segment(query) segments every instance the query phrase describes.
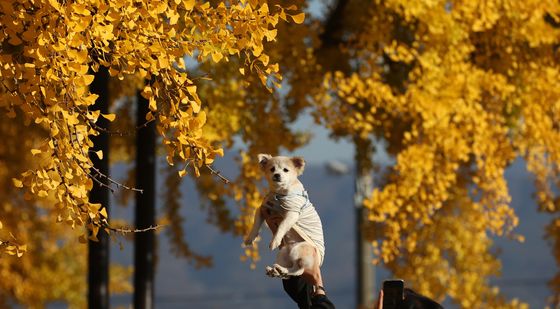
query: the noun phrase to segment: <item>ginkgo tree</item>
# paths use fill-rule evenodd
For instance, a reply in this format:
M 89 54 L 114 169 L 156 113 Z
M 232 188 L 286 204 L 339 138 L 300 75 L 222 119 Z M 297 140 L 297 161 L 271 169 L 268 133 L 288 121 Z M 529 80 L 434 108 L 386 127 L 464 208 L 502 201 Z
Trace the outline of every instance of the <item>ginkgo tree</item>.
M 555 86 L 558 82 L 559 4 L 552 1 L 505 2 L 501 1 L 360 1 L 340 0 L 333 3 L 325 17 L 307 18 L 306 23 L 282 33 L 290 34 L 277 37 L 279 45 L 270 55 L 270 61 L 279 63 L 283 76 L 284 93 L 265 98 L 242 86 L 233 69 L 221 69 L 223 79 L 216 81 L 230 88 L 203 89 L 201 94 L 211 102 L 229 98 L 232 105 L 245 106 L 252 101 L 270 105 L 267 124 L 286 123 L 305 108 L 310 108 L 318 120 L 336 136 L 354 139 L 376 139 L 395 163 L 378 177 L 378 187 L 364 204 L 369 210 L 369 219 L 375 227 L 366 231 L 374 242 L 379 260 L 398 276 L 405 278 L 421 292 L 438 299 L 449 297 L 463 308 L 484 307 L 524 307 L 518 299 L 506 300 L 488 278 L 500 275 L 500 262 L 493 250 L 492 237 L 507 235 L 522 241 L 523 237 L 513 232 L 519 221 L 510 205 L 511 201 L 504 172 L 517 158 L 523 158 L 535 178 L 538 208 L 554 215 L 558 212 L 558 143 L 559 97 Z M 208 132 L 217 135 L 238 130 L 249 151 L 240 156 L 240 176 L 229 192 L 242 202 L 242 213 L 235 227 L 244 232 L 250 224 L 251 215 L 260 203 L 260 190 L 253 180 L 260 177 L 253 161 L 254 151 L 289 149 L 294 136 L 288 129 L 269 133 L 231 107 L 210 103 Z M 545 231 L 554 244 L 554 254 L 558 260 L 558 220 L 554 219 Z M 559 295 L 557 276 L 551 283 L 554 295 Z M 277 110 L 272 108 L 276 96 L 285 105 Z M 250 251 L 248 255 L 258 261 L 258 252 Z
M 33 145 L 46 137 L 46 131 L 37 127 L 26 127 L 19 116 L 14 119 L 22 121 L 15 123 L 3 112 L 0 116 L 0 138 L 4 141 L 0 150 L 0 165 L 1 169 L 0 184 L 1 193 L 0 210 L 2 221 L 0 228 L 0 240 L 4 246 L 0 263 L 0 306 L 6 309 L 14 303 L 30 308 L 39 308 L 52 301 L 64 299 L 72 307 L 80 307 L 84 305 L 85 280 L 83 279 L 86 263 L 85 259 L 75 258 L 86 255 L 87 247 L 78 244 L 76 240 L 80 234 L 79 230 L 72 230 L 67 224 L 53 224 L 57 214 L 57 208 L 51 206 L 56 202 L 51 198 L 39 198 L 29 194 L 23 195 L 13 187 L 12 177 L 18 175 L 23 169 L 35 166 L 36 159 L 29 150 Z M 131 288 L 127 280 L 131 270 L 118 265 L 112 265 L 111 292 L 129 292 Z
M 95 125 L 100 116 L 113 121 L 118 115 L 103 115 L 90 108 L 97 98 L 87 89 L 100 65 L 108 68 L 112 76 L 130 82 L 132 88 L 142 87 L 150 109 L 145 121 L 155 121 L 169 160 L 181 175 L 211 173 L 205 169 L 239 135 L 248 149 L 239 155 L 240 176 L 230 187 L 205 179 L 197 184 L 210 200 L 219 200 L 224 193 L 235 197 L 243 207 L 234 229 L 240 234 L 247 230 L 251 216 L 260 203 L 259 174 L 253 160 L 256 152 L 295 148 L 305 140 L 289 130 L 289 124 L 302 109 L 310 106 L 318 121 L 338 136 L 382 139 L 387 153 L 396 160 L 365 205 L 370 209 L 370 221 L 382 223 L 382 228 L 368 231 L 377 244 L 379 258 L 396 274 L 407 278 L 422 292 L 439 299 L 448 296 L 463 307 L 517 307 L 518 301 L 506 301 L 488 283 L 488 277 L 499 272 L 499 260 L 491 253 L 491 235 L 510 234 L 518 221 L 511 207 L 504 172 L 516 157 L 523 157 L 536 180 L 537 198 L 542 211 L 558 214 L 558 128 L 559 114 L 558 74 L 559 4 L 553 1 L 336 1 L 325 19 L 305 19 L 299 9 L 307 6 L 306 1 L 168 1 L 126 0 L 26 1 L 0 2 L 0 103 L 17 124 L 44 130 L 44 137 L 28 149 L 35 162 L 21 175 L 9 176 L 14 185 L 25 189 L 25 195 L 51 206 L 52 216 L 73 226 L 85 226 L 94 232 L 111 228 L 101 205 L 90 204 L 86 196 L 96 178 L 107 185 L 120 185 L 94 169 L 88 157 L 92 153 L 102 157 L 89 138 L 103 132 Z M 7 237 L 14 225 L 0 215 L 2 252 L 16 254 L 25 251 L 16 231 Z M 558 252 L 558 219 L 546 229 Z M 195 71 L 185 63 L 185 54 L 200 65 Z M 213 214 L 218 223 L 227 221 L 219 211 Z M 267 91 L 280 86 L 288 89 L 282 93 Z M 558 296 L 558 277 L 552 284 Z M 258 260 L 256 250 L 246 254 Z
M 301 63 L 307 59 L 312 60 L 306 41 L 313 29 L 300 24 L 303 20 L 303 15 L 294 16 L 295 23 L 283 23 L 278 25 L 276 42 L 267 42 L 264 49 L 269 51 L 266 61 L 281 69 L 283 78 L 281 85 L 268 84 L 275 88 L 262 87 L 259 75 L 245 68 L 239 69 L 239 65 L 235 60 L 217 65 L 206 63 L 198 67 L 197 73 L 201 76 L 213 76 L 212 80 L 201 84 L 199 94 L 205 103 L 208 119 L 202 133 L 212 143 L 219 143 L 235 158 L 238 166 L 237 175 L 227 184 L 211 175 L 211 171 L 206 171 L 195 183 L 208 213 L 208 220 L 222 231 L 232 232 L 237 235 L 245 235 L 252 224 L 254 213 L 261 203 L 264 189 L 261 185 L 262 175 L 254 161 L 259 152 L 279 153 L 286 151 L 293 151 L 307 142 L 310 138 L 306 133 L 293 130 L 290 125 L 297 117 L 302 107 L 292 94 L 293 104 L 285 104 L 286 93 L 294 89 L 292 85 L 298 83 L 296 76 L 306 79 L 309 68 Z M 253 269 L 259 259 L 259 243 L 253 247 L 245 249 L 242 260 L 249 260 Z M 303 9 L 309 4 L 302 0 L 274 1 Z M 168 189 L 176 192 L 178 183 L 168 177 Z M 238 207 L 237 211 L 228 207 L 230 198 L 234 200 Z M 180 205 L 176 202 L 165 202 L 174 210 Z M 201 256 L 197 256 L 196 263 L 208 263 L 208 258 L 201 260 Z M 173 234 L 180 235 L 180 226 L 174 225 Z M 186 246 L 177 244 L 175 248 L 187 248 Z M 192 251 L 188 250 L 188 255 L 195 256 Z M 305 92 L 299 92 L 303 98 Z
M 275 40 L 278 26 L 284 23 L 303 23 L 304 15 L 296 6 L 259 0 L 243 1 L 215 1 L 175 0 L 171 1 L 91 0 L 63 1 L 54 0 L 36 1 L 18 1 L 0 2 L 0 104 L 9 118 L 7 122 L 29 134 L 40 131 L 22 150 L 32 156 L 26 164 L 17 165 L 21 171 L 6 175 L 10 186 L 15 186 L 23 197 L 44 206 L 46 218 L 66 224 L 74 229 L 83 243 L 87 238 L 94 239 L 100 231 L 109 232 L 115 228 L 110 225 L 104 205 L 89 203 L 88 194 L 94 182 L 123 189 L 128 187 L 103 174 L 92 165 L 89 155 L 104 156 L 89 138 L 101 134 L 110 134 L 96 124 L 100 117 L 117 122 L 118 114 L 102 114 L 92 107 L 98 97 L 88 89 L 100 67 L 106 67 L 113 78 L 133 80 L 132 88 L 141 87 L 142 94 L 148 101 L 150 112 L 146 114 L 146 122 L 155 121 L 170 165 L 178 165 L 180 177 L 191 171 L 196 176 L 212 163 L 215 157 L 223 154 L 220 144 L 204 136 L 203 129 L 207 119 L 203 102 L 198 95 L 200 83 L 213 76 L 196 77 L 190 73 L 194 70 L 185 63 L 186 56 L 198 63 L 236 63 L 236 74 L 261 85 L 265 90 L 281 82 L 278 65 L 269 61 L 265 44 Z M 15 228 L 13 218 L 1 213 L 0 254 L 20 256 L 26 252 L 35 252 L 36 242 L 29 242 L 25 229 Z
M 516 158 L 522 157 L 535 177 L 537 201 L 541 210 L 558 214 L 559 152 L 560 134 L 557 125 L 560 115 L 557 85 L 560 80 L 558 56 L 560 3 L 553 1 L 398 1 L 339 1 L 333 12 L 338 14 L 340 27 L 329 34 L 339 49 L 337 65 L 328 61 L 332 54 L 321 53 L 321 45 L 317 48 L 318 62 L 323 63 L 324 77 L 308 104 L 315 107 L 316 119 L 339 136 L 375 136 L 395 162 L 380 179 L 378 187 L 364 204 L 369 210 L 369 218 L 378 227 L 369 231 L 379 257 L 397 276 L 405 278 L 421 292 L 439 299 L 449 297 L 464 308 L 519 307 L 524 305 L 517 300 L 506 301 L 488 281 L 488 277 L 499 275 L 500 262 L 491 252 L 493 235 L 508 235 L 523 239 L 512 232 L 519 220 L 510 205 L 511 200 L 504 172 Z M 547 230 L 557 249 L 558 237 L 556 219 Z M 558 295 L 556 278 L 553 292 Z
M 57 201 L 58 221 L 65 221 L 74 225 L 85 225 L 96 234 L 99 229 L 107 228 L 107 216 L 102 207 L 88 202 L 87 193 L 97 177 L 111 186 L 111 180 L 98 173 L 88 158 L 90 151 L 102 156 L 91 142 L 89 136 L 100 134 L 96 122 L 100 116 L 114 121 L 115 114 L 104 115 L 90 108 L 97 98 L 87 90 L 94 77 L 89 72 L 103 66 L 108 67 L 111 75 L 122 79 L 126 75 L 137 75 L 149 82 L 141 94 L 149 100 L 150 111 L 146 116 L 147 121 L 156 120 L 158 131 L 166 147 L 169 164 L 187 161 L 197 175 L 200 168 L 213 162 L 215 156 L 222 154 L 222 150 L 209 144 L 201 132 L 207 117 L 197 92 L 196 80 L 189 75 L 183 56 L 189 55 L 201 62 L 211 59 L 215 62 L 226 61 L 232 57 L 238 58 L 240 67 L 255 73 L 264 84 L 279 79 L 278 66 L 268 62 L 268 57 L 263 50 L 263 40 L 274 40 L 276 33 L 275 27 L 279 21 L 291 19 L 301 22 L 302 15 L 293 6 L 286 9 L 279 5 L 270 8 L 266 1 L 209 2 L 185 1 L 50 1 L 3 1 L 1 18 L 2 68 L 2 105 L 11 117 L 20 113 L 26 123 L 44 128 L 49 136 L 30 151 L 37 157 L 38 167 L 25 172 L 13 180 L 16 187 L 25 187 L 27 192 L 41 198 L 54 197 Z

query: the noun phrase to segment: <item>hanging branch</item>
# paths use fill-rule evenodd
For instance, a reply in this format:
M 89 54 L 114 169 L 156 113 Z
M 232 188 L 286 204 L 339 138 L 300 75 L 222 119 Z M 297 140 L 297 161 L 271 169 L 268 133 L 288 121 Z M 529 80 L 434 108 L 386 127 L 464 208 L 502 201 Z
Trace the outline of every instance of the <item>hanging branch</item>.
M 109 185 L 99 180 L 96 176 L 92 175 L 91 174 L 86 172 L 86 175 L 92 179 L 102 187 L 104 187 L 110 190 L 111 194 L 114 194 L 116 190 Z
M 213 169 L 210 165 L 204 165 L 210 170 L 211 174 L 215 175 L 221 179 L 225 184 L 229 184 L 230 182 L 230 180 L 223 176 L 220 171 L 217 171 Z
M 94 129 L 97 131 L 108 134 L 108 135 L 121 136 L 121 137 L 126 136 L 131 136 L 135 134 L 134 132 L 127 131 L 125 132 L 117 130 L 111 130 L 104 128 L 101 127 L 91 120 L 87 119 L 88 124 Z M 145 127 L 150 123 L 154 121 L 155 121 L 155 117 L 158 113 L 154 113 L 154 119 L 149 120 L 142 124 L 135 127 L 136 130 L 138 130 Z
M 103 177 L 109 181 L 111 183 L 119 187 L 129 190 L 133 191 L 138 192 L 141 194 L 143 194 L 143 189 L 133 188 L 135 187 L 130 187 L 119 182 L 106 175 L 103 173 L 98 169 L 93 166 L 90 168 L 93 169 L 99 176 Z
M 164 227 L 166 225 L 160 225 L 150 226 L 146 228 L 142 229 L 136 229 L 128 227 L 118 227 L 120 228 L 110 226 L 107 222 L 104 227 L 104 228 L 109 230 L 115 232 L 123 234 L 130 233 L 138 233 L 145 232 L 153 230 L 157 230 Z

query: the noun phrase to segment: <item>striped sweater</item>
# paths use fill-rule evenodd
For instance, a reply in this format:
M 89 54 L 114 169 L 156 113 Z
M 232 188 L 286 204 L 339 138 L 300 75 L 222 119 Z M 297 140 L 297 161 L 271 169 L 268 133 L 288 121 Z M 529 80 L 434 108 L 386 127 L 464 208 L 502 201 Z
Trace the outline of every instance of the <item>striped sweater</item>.
M 306 241 L 312 244 L 318 251 L 320 259 L 320 264 L 322 264 L 324 258 L 325 250 L 324 240 L 321 220 L 314 206 L 309 200 L 307 191 L 303 190 L 298 192 L 291 192 L 286 195 L 270 192 L 265 197 L 262 206 L 267 208 L 276 213 L 284 213 L 288 211 L 295 211 L 299 213 L 299 217 L 297 223 L 291 228 Z

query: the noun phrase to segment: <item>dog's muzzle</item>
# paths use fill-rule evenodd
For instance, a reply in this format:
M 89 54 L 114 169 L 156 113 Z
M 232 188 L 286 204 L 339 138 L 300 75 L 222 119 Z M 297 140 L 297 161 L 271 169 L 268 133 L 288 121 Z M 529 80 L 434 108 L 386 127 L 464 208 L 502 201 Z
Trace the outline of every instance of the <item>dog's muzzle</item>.
M 280 174 L 274 174 L 272 178 L 272 180 L 276 182 L 280 182 L 281 180 L 281 178 Z

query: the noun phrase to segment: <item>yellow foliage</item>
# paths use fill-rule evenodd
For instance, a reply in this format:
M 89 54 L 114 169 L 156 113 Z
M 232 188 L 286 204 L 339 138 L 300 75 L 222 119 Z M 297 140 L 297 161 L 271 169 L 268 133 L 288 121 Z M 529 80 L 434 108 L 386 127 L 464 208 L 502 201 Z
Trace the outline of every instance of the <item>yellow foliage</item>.
M 21 191 L 13 189 L 13 185 L 23 185 L 14 178 L 23 168 L 34 168 L 38 163 L 36 157 L 29 151 L 44 139 L 48 133 L 36 127 L 25 128 L 21 116 L 16 117 L 16 124 L 12 123 L 6 115 L 0 115 L 0 136 L 4 142 L 0 148 L 0 184 L 2 200 L 0 206 L 0 307 L 7 308 L 15 303 L 28 308 L 43 308 L 47 303 L 55 301 L 66 301 L 70 308 L 81 308 L 86 304 L 83 296 L 86 292 L 85 282 L 87 247 L 78 245 L 77 239 L 84 230 L 78 229 L 73 230 L 69 225 L 55 224 L 54 221 L 63 205 L 56 202 L 51 195 L 40 199 L 29 194 L 23 195 Z M 111 265 L 111 292 L 130 292 L 130 270 L 124 271 L 119 265 Z M 51 171 L 51 178 L 42 180 L 53 186 L 61 180 Z M 91 204 L 97 210 L 99 205 Z
M 377 137 L 385 142 L 387 153 L 395 158 L 395 163 L 364 205 L 369 211 L 369 220 L 380 229 L 369 231 L 378 256 L 396 275 L 407 279 L 423 293 L 438 298 L 449 296 L 463 308 L 485 308 L 524 307 L 518 300 L 505 301 L 489 284 L 488 277 L 499 275 L 500 262 L 490 254 L 492 235 L 510 235 L 519 221 L 510 205 L 510 197 L 503 172 L 518 157 L 524 158 L 536 179 L 537 201 L 542 211 L 559 213 L 557 190 L 560 180 L 560 135 L 557 124 L 560 119 L 559 62 L 557 47 L 560 42 L 558 19 L 560 3 L 552 1 L 414 1 L 392 0 L 370 2 L 350 1 L 344 9 L 339 31 L 323 34 L 342 41 L 344 47 L 336 53 L 326 51 L 324 46 L 317 47 L 318 62 L 325 64 L 322 83 L 312 89 L 313 97 L 308 103 L 315 108 L 317 119 L 337 136 Z M 560 241 L 558 234 L 547 232 L 556 245 Z M 560 293 L 557 284 L 551 283 L 555 294 Z M 554 253 L 560 264 L 560 254 Z
M 558 49 L 560 4 L 556 1 L 447 1 L 431 0 L 349 1 L 331 25 L 314 19 L 299 11 L 306 6 L 305 0 L 281 1 L 136 1 L 134 6 L 123 0 L 29 1 L 0 1 L 0 105 L 11 119 L 30 128 L 45 130 L 44 139 L 24 149 L 36 164 L 20 175 L 6 174 L 7 184 L 26 189 L 25 198 L 46 205 L 58 221 L 96 231 L 107 224 L 107 215 L 87 199 L 95 173 L 88 155 L 96 150 L 89 137 L 100 134 L 96 124 L 100 116 L 112 120 L 116 130 L 130 129 L 130 101 L 124 101 L 107 116 L 91 109 L 96 97 L 87 91 L 95 72 L 103 65 L 117 81 L 113 100 L 142 88 L 151 109 L 145 120 L 156 122 L 170 164 L 178 166 L 171 174 L 202 176 L 197 186 L 216 207 L 209 214 L 224 231 L 232 225 L 223 209 L 223 196 L 233 196 L 241 208 L 234 229 L 236 233 L 245 234 L 262 199 L 259 183 L 261 176 L 255 163 L 256 153 L 291 150 L 305 142 L 305 136 L 291 131 L 288 125 L 304 107 L 312 107 L 316 120 L 331 130 L 334 136 L 367 138 L 373 136 L 386 141 L 386 151 L 396 162 L 366 204 L 370 221 L 383 227 L 375 234 L 370 230 L 379 257 L 395 274 L 408 278 L 422 292 L 437 298 L 449 296 L 464 308 L 524 306 L 516 300 L 507 302 L 488 284 L 488 277 L 497 275 L 501 263 L 490 254 L 491 235 L 510 234 L 519 221 L 511 208 L 504 171 L 518 157 L 524 158 L 535 179 L 540 210 L 557 214 L 560 208 L 555 189 L 560 181 L 560 106 Z M 233 185 L 225 186 L 201 169 L 234 145 L 238 137 L 248 146 L 239 153 L 240 172 Z M 21 254 L 28 239 L 5 237 L 17 227 L 2 214 L 1 252 Z M 205 257 L 194 254 L 181 237 L 180 224 L 176 220 L 171 232 L 177 253 L 202 264 L 209 263 Z M 557 248 L 560 242 L 557 221 L 546 232 Z M 128 142 L 117 140 L 121 159 L 130 154 Z M 259 249 L 251 249 L 244 256 L 256 263 Z M 169 221 L 177 212 L 178 204 L 169 201 Z M 550 285 L 560 294 L 557 277 Z M 170 190 L 177 190 L 177 183 L 170 180 Z M 189 67 L 185 55 L 198 66 Z M 285 85 L 282 95 L 273 90 Z M 280 68 L 288 78 L 283 81 Z
M 202 133 L 207 118 L 197 91 L 196 80 L 191 77 L 184 60 L 185 55 L 193 57 L 199 62 L 241 59 L 247 63 L 264 86 L 269 87 L 268 80 L 279 79 L 278 66 L 269 63 L 262 44 L 267 40 L 272 40 L 281 14 L 287 10 L 278 4 L 270 8 L 265 1 L 242 1 L 213 4 L 195 1 L 141 1 L 134 4 L 119 0 L 105 2 L 85 0 L 63 2 L 53 1 L 20 1 L 2 2 L 0 11 L 1 77 L 0 105 L 11 114 L 21 109 L 26 124 L 33 123 L 49 132 L 49 136 L 31 152 L 40 157 L 38 166 L 23 173 L 20 178 L 13 181 L 16 186 L 24 186 L 31 196 L 54 198 L 59 205 L 59 217 L 72 226 L 82 226 L 91 219 L 90 228 L 107 225 L 106 215 L 99 213 L 99 208 L 90 208 L 87 194 L 91 186 L 91 178 L 99 173 L 93 168 L 88 154 L 95 151 L 90 137 L 101 133 L 96 124 L 100 116 L 115 122 L 116 114 L 104 115 L 90 109 L 97 97 L 87 91 L 95 76 L 88 72 L 97 70 L 102 66 L 109 68 L 110 75 L 122 80 L 129 77 L 133 80 L 140 78 L 150 83 L 143 93 L 150 103 L 151 114 L 157 121 L 157 129 L 168 152 L 168 161 L 190 162 L 195 175 L 199 174 L 199 168 L 214 161 L 215 156 L 222 153 L 217 144 L 212 145 Z M 295 13 L 294 21 L 299 22 L 303 18 Z M 138 87 L 138 82 L 132 82 L 132 87 Z
M 266 93 L 281 81 L 278 64 L 269 60 L 269 48 L 278 35 L 277 29 L 283 24 L 303 22 L 304 17 L 297 7 L 273 4 L 263 0 L 214 2 L 188 0 L 178 1 L 162 1 L 82 0 L 66 1 L 46 0 L 30 1 L 0 1 L 0 105 L 10 119 L 3 122 L 6 127 L 23 131 L 29 135 L 23 150 L 10 156 L 26 159 L 27 164 L 17 164 L 0 181 L 6 182 L 4 188 L 23 188 L 23 191 L 9 190 L 20 198 L 0 206 L 14 210 L 28 204 L 30 211 L 41 208 L 41 226 L 35 220 L 11 218 L 5 209 L 1 212 L 0 255 L 11 254 L 22 256 L 19 263 L 26 263 L 22 277 L 29 275 L 34 261 L 39 265 L 61 258 L 48 255 L 57 250 L 43 250 L 44 258 L 38 253 L 39 235 L 50 238 L 44 245 L 55 243 L 58 236 L 66 241 L 58 247 L 60 254 L 69 257 L 79 256 L 83 246 L 74 246 L 76 240 L 87 241 L 83 226 L 92 232 L 91 240 L 109 224 L 105 207 L 89 203 L 88 194 L 98 173 L 93 166 L 89 155 L 104 156 L 91 141 L 92 135 L 109 134 L 98 127 L 100 117 L 110 120 L 115 133 L 135 131 L 130 116 L 131 100 L 118 100 L 143 88 L 143 95 L 149 102 L 150 111 L 146 116 L 146 121 L 155 121 L 170 165 L 188 166 L 197 176 L 222 153 L 221 143 L 232 137 L 219 136 L 219 127 L 206 130 L 211 112 L 199 96 L 201 85 L 211 77 L 197 77 L 198 66 L 234 65 L 237 73 L 240 69 L 248 76 L 245 82 L 261 84 L 259 92 Z M 0 300 L 15 299 L 23 304 L 42 304 L 50 300 L 64 297 L 72 304 L 79 305 L 83 299 L 82 286 L 68 290 L 78 276 L 70 274 L 83 272 L 83 264 L 69 265 L 67 271 L 61 271 L 58 264 L 51 270 L 38 271 L 25 282 L 13 279 L 18 260 L 2 257 L 2 270 L 0 291 L 17 291 L 9 295 L 0 295 Z M 102 67 L 107 68 L 112 78 L 110 93 L 113 103 L 110 115 L 92 109 L 98 96 L 88 91 L 95 74 Z M 112 160 L 128 160 L 131 153 L 129 142 L 124 138 L 114 138 L 111 145 L 118 149 Z M 178 250 L 186 255 L 190 254 L 188 248 L 179 245 Z M 61 288 L 44 288 L 42 293 L 33 293 L 48 284 Z M 55 221 L 67 223 L 53 227 L 48 224 Z M 206 258 L 200 257 L 197 261 L 207 263 Z M 243 110 L 242 114 L 249 115 L 251 111 Z M 128 272 L 119 271 L 123 278 Z M 68 234 L 69 226 L 75 231 Z M 130 288 L 124 285 L 121 290 Z
M 209 221 L 215 224 L 223 231 L 232 231 L 238 235 L 245 235 L 252 224 L 254 212 L 260 205 L 262 198 L 262 175 L 256 163 L 257 154 L 261 152 L 279 153 L 285 150 L 293 150 L 306 142 L 309 136 L 290 129 L 290 125 L 301 108 L 307 93 L 306 85 L 311 82 L 309 72 L 315 69 L 300 65 L 300 60 L 312 64 L 313 58 L 305 42 L 313 31 L 314 24 L 307 27 L 295 24 L 280 24 L 276 27 L 278 31 L 273 34 L 275 40 L 265 44 L 265 49 L 271 46 L 265 58 L 261 53 L 260 59 L 268 63 L 272 72 L 277 72 L 281 66 L 290 76 L 290 96 L 294 103 L 288 107 L 283 105 L 283 94 L 279 91 L 269 92 L 267 88 L 259 85 L 260 78 L 256 71 L 251 69 L 253 64 L 244 60 L 231 59 L 229 63 L 221 62 L 217 65 L 206 63 L 199 67 L 200 74 L 212 76 L 212 80 L 199 84 L 199 93 L 205 105 L 207 121 L 201 132 L 211 144 L 219 143 L 229 150 L 229 155 L 237 153 L 236 159 L 239 166 L 238 175 L 227 185 L 205 172 L 196 182 L 198 191 L 208 204 Z M 241 260 L 249 260 L 253 269 L 260 258 L 258 246 L 245 251 Z M 225 197 L 233 198 L 240 209 L 233 227 L 231 215 L 225 204 Z M 294 6 L 300 8 L 306 6 L 304 1 L 280 2 L 288 7 L 285 11 L 293 14 Z M 279 81 L 269 80 L 272 86 L 279 88 Z M 243 147 L 239 147 L 238 141 L 243 141 Z M 239 61 L 245 64 L 241 69 Z
M 56 217 L 57 211 L 52 202 L 42 201 L 30 195 L 23 195 L 21 191 L 15 190 L 13 186 L 22 187 L 23 183 L 14 178 L 24 168 L 34 167 L 37 159 L 30 151 L 47 133 L 36 128 L 25 128 L 21 117 L 13 118 L 20 123 L 15 124 L 4 114 L 0 118 L 0 136 L 4 142 L 0 148 L 0 183 L 2 200 L 0 206 L 0 306 L 6 308 L 15 301 L 28 308 L 42 308 L 48 301 L 65 300 L 72 306 L 78 306 L 84 303 L 82 295 L 85 290 L 85 283 L 81 275 L 85 273 L 85 259 L 76 259 L 77 256 L 85 256 L 85 247 L 76 245 L 75 239 L 78 235 L 77 231 L 68 230 L 68 226 L 55 224 L 53 218 Z M 46 180 L 51 185 L 56 179 Z

